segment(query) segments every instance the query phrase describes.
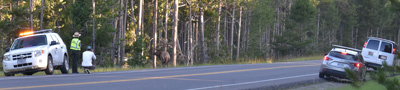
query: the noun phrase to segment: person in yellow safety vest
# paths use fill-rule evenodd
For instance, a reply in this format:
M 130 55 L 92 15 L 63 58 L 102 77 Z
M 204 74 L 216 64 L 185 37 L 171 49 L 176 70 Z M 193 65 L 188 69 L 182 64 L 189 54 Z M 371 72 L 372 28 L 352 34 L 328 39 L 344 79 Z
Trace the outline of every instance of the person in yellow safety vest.
M 72 38 L 70 49 L 72 50 L 72 55 L 71 53 L 72 59 L 72 73 L 79 73 L 77 69 L 79 59 L 80 55 L 81 45 L 81 40 L 80 42 L 79 37 L 82 35 L 77 32 L 75 32 L 73 36 L 73 40 Z

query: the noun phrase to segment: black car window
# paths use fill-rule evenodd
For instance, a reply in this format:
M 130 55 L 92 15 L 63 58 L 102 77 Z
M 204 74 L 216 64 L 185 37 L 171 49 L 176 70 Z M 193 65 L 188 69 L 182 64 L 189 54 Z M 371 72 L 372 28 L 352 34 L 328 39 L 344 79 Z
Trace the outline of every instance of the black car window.
M 355 61 L 359 58 L 355 56 L 350 54 L 343 54 L 340 52 L 335 51 L 331 51 L 329 54 L 330 56 L 342 59 L 349 60 L 353 60 Z
M 392 51 L 392 44 L 391 43 L 383 42 L 382 43 L 380 49 L 380 51 L 388 53 L 391 53 Z
M 18 49 L 27 47 L 38 46 L 43 45 L 47 45 L 46 38 L 46 36 L 44 35 L 39 35 L 41 36 L 36 36 L 26 37 L 18 39 L 15 40 L 11 49 L 14 50 L 14 49 Z
M 368 44 L 367 44 L 366 48 L 376 50 L 378 50 L 379 42 L 381 41 L 375 40 L 369 40 Z

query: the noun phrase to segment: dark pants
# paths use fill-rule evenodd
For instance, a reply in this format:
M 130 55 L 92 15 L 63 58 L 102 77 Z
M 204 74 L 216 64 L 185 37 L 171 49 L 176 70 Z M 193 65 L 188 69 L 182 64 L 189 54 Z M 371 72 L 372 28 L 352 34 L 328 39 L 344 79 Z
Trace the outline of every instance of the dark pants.
M 95 66 L 81 66 L 85 69 L 94 70 L 95 68 Z
M 78 72 L 77 68 L 80 54 L 80 51 L 76 50 L 72 50 L 72 60 L 73 58 L 72 63 L 72 73 L 78 73 Z

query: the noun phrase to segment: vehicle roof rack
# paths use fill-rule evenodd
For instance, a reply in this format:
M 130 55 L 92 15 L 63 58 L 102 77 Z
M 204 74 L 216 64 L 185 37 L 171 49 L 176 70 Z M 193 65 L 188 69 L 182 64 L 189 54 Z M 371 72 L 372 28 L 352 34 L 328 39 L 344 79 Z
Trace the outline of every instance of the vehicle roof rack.
M 395 42 L 390 40 L 376 37 L 368 37 L 368 39 L 372 39 L 379 40 L 388 41 L 388 42 L 396 44 Z
M 361 50 L 353 48 L 343 46 L 339 45 L 331 45 L 335 48 L 339 48 L 346 49 L 358 52 L 361 52 Z
M 34 34 L 47 33 L 55 33 L 51 30 L 53 29 L 43 29 L 45 30 L 34 31 Z

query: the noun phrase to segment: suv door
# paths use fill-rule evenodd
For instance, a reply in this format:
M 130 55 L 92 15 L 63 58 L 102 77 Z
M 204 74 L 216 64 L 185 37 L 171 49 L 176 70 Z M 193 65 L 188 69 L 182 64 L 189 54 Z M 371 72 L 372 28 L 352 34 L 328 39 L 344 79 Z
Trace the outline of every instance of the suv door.
M 61 38 L 56 34 L 52 34 L 53 38 L 56 39 L 57 43 L 57 49 L 56 47 L 58 58 L 57 65 L 62 65 L 63 63 L 64 58 L 64 54 L 63 49 L 66 47 L 64 45 L 66 44 L 63 44 Z
M 363 55 L 365 60 L 368 62 L 378 63 L 378 55 L 379 57 L 378 53 L 379 55 L 378 51 L 379 47 L 381 41 L 379 40 L 369 39 L 367 43 L 365 49 L 364 47 L 362 51 L 362 55 Z
M 378 59 L 383 61 L 387 61 L 385 62 L 389 65 L 393 65 L 394 54 L 392 54 L 393 44 L 391 43 L 382 41 L 379 49 L 378 55 Z
M 49 42 L 54 41 L 56 42 L 56 45 L 53 45 L 49 47 L 51 48 L 50 51 L 52 52 L 53 60 L 53 64 L 58 65 L 60 64 L 60 55 L 58 54 L 62 53 L 58 50 L 60 48 L 59 43 L 57 39 L 58 38 L 56 38 L 51 34 L 47 35 L 51 38 L 51 41 Z

